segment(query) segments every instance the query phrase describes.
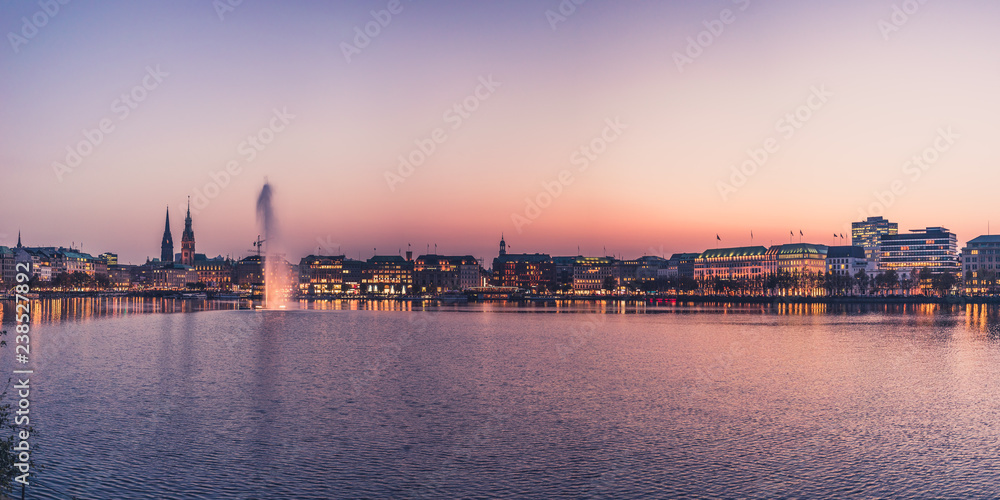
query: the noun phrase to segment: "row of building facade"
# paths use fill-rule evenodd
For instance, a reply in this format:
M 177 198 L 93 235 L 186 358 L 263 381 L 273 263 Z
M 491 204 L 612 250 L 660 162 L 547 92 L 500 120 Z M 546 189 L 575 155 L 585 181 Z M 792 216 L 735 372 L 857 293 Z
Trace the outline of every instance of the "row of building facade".
M 851 245 L 835 246 L 806 243 L 709 249 L 698 253 L 678 253 L 669 257 L 649 256 L 628 260 L 611 257 L 553 256 L 544 253 L 512 254 L 506 251 L 506 242 L 501 238 L 498 254 L 489 271 L 473 256 L 419 255 L 378 255 L 366 260 L 354 260 L 341 255 L 308 255 L 294 264 L 283 258 L 279 267 L 300 295 L 317 296 L 350 294 L 423 295 L 492 287 L 502 287 L 540 293 L 599 293 L 642 288 L 649 283 L 686 280 L 690 287 L 705 290 L 720 282 L 740 282 L 763 290 L 765 281 L 776 276 L 809 277 L 825 276 L 856 277 L 862 274 L 872 277 L 892 271 L 899 280 L 915 283 L 928 276 L 950 274 L 960 290 L 970 294 L 995 294 L 1000 292 L 1000 236 L 984 235 L 972 240 L 959 252 L 956 235 L 941 226 L 899 233 L 898 225 L 878 216 L 852 224 Z M 225 292 L 256 293 L 264 286 L 264 257 L 258 254 L 236 260 L 195 253 L 195 238 L 188 209 L 180 254 L 173 254 L 168 211 L 160 256 L 141 265 L 120 265 L 112 252 L 95 256 L 67 247 L 22 247 L 20 233 L 16 248 L 0 247 L 0 282 L 8 289 L 14 284 L 15 268 L 19 263 L 40 281 L 48 281 L 65 272 L 105 277 L 110 288 L 117 290 L 188 290 L 194 288 Z M 801 293 L 819 294 L 823 291 L 811 288 Z

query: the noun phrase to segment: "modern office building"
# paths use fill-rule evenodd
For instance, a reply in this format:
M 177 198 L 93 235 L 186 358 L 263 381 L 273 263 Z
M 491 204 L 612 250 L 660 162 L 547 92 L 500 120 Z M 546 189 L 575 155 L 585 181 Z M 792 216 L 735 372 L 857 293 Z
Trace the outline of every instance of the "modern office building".
M 961 252 L 964 284 L 965 293 L 972 295 L 991 295 L 1000 293 L 1000 235 L 982 235 L 968 242 Z
M 894 235 L 898 234 L 898 224 L 887 220 L 882 217 L 868 217 L 866 221 L 856 222 L 852 223 L 852 246 L 863 247 L 866 257 L 870 261 L 875 262 L 878 243 L 883 235 Z
M 901 280 L 914 278 L 920 270 L 928 270 L 934 273 L 948 272 L 958 277 L 961 271 L 958 255 L 956 235 L 943 227 L 930 227 L 920 230 L 911 230 L 907 234 L 883 235 L 877 248 L 878 267 L 880 271 L 895 270 Z

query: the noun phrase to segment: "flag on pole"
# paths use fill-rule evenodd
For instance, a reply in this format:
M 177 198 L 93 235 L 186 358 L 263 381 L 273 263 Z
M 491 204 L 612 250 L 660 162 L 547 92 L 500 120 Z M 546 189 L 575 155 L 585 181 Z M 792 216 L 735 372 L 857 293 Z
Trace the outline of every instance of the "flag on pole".
M 800 236 L 804 236 L 804 234 L 802 230 L 800 230 Z
M 721 241 L 721 236 L 720 238 L 719 234 L 717 234 L 717 241 Z

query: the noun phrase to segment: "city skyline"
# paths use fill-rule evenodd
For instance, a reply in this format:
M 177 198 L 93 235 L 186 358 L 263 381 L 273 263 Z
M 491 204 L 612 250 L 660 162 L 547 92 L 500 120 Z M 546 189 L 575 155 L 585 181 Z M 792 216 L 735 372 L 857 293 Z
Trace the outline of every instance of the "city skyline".
M 740 1 L 641 4 L 490 2 L 475 5 L 370 2 L 336 5 L 302 2 L 293 7 L 244 3 L 226 10 L 206 1 L 163 6 L 110 2 L 99 5 L 61 4 L 52 16 L 32 2 L 0 6 L 10 37 L 0 57 L 12 73 L 0 86 L 9 99 L 0 141 L 7 209 L 0 223 L 0 245 L 12 246 L 20 229 L 28 245 L 83 245 L 86 253 L 117 252 L 123 262 L 139 263 L 158 254 L 164 205 L 181 214 L 190 195 L 200 254 L 246 256 L 257 233 L 253 203 L 266 175 L 274 185 L 276 209 L 290 256 L 338 246 L 350 257 L 438 247 L 440 253 L 492 257 L 502 232 L 515 252 L 543 251 L 557 255 L 667 255 L 709 248 L 750 244 L 785 243 L 790 229 L 821 245 L 868 215 L 884 215 L 905 230 L 934 226 L 950 227 L 963 243 L 988 232 L 992 195 L 984 177 L 997 157 L 989 146 L 1000 130 L 995 120 L 1000 69 L 991 60 L 993 3 L 930 4 L 848 2 L 834 6 Z M 83 140 L 94 146 L 74 168 L 66 154 Z M 536 216 L 525 200 L 541 201 L 552 199 Z

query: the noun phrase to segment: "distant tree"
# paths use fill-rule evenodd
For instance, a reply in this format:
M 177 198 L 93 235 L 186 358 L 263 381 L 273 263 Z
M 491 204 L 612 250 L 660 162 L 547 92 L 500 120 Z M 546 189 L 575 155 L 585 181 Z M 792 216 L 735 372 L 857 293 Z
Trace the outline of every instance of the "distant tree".
M 957 279 L 953 273 L 946 272 L 936 274 L 932 280 L 932 288 L 942 297 L 948 294 L 957 283 Z
M 608 276 L 603 279 L 602 285 L 602 289 L 610 291 L 616 290 L 617 286 L 617 279 L 612 276 Z
M 869 282 L 869 277 L 865 269 L 859 269 L 853 277 L 853 285 L 857 287 L 857 290 L 860 295 L 867 295 L 868 288 Z

